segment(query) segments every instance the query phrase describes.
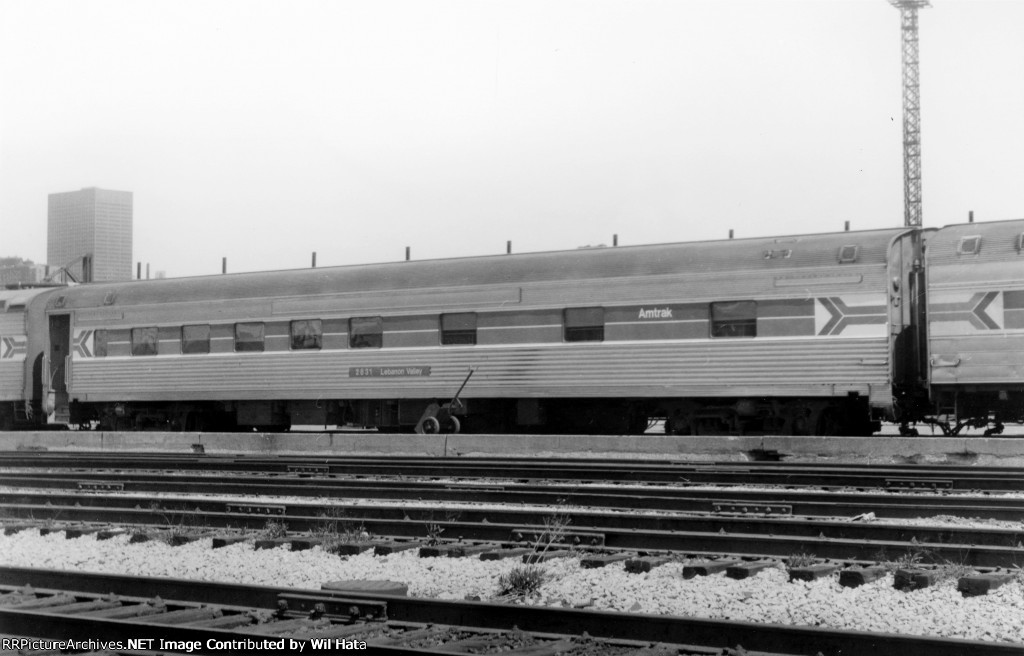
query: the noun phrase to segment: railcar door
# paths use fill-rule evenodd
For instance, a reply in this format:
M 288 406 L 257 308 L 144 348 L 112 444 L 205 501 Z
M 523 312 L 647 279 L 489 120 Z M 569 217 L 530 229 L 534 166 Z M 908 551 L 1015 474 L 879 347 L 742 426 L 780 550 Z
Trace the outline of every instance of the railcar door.
M 912 385 L 917 377 L 912 355 L 915 336 L 912 329 L 913 321 L 913 314 L 911 306 L 913 295 L 909 289 L 912 277 L 908 275 L 914 261 L 913 232 L 901 235 L 893 240 L 888 259 L 888 281 L 890 344 L 893 382 L 897 385 Z
M 71 368 L 70 314 L 49 315 L 49 345 L 44 369 L 47 374 L 46 393 L 44 407 L 50 423 L 67 423 L 70 419 L 69 388 Z
M 890 343 L 890 364 L 896 404 L 901 408 L 901 419 L 914 412 L 912 408 L 926 400 L 925 373 L 925 326 L 923 313 L 925 308 L 925 287 L 923 283 L 923 240 L 931 230 L 911 230 L 895 238 L 891 244 L 888 260 L 888 280 Z

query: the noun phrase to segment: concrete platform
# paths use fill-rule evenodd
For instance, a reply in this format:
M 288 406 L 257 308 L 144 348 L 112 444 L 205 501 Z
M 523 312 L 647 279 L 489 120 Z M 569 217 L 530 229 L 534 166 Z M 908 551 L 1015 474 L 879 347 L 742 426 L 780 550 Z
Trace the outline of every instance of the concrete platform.
M 64 431 L 56 432 L 0 432 L 0 451 L 118 451 L 178 453 L 235 454 L 355 455 L 564 457 L 698 461 L 729 461 L 746 462 L 762 459 L 759 451 L 778 452 L 785 462 L 845 462 L 910 464 L 941 464 L 1024 467 L 1024 437 L 925 437 L 907 438 L 888 436 L 854 438 L 826 437 L 699 437 L 654 435 L 628 436 L 514 435 L 399 435 L 368 432 L 317 432 L 273 434 L 255 433 L 174 433 L 164 432 L 122 433 L 91 431 Z

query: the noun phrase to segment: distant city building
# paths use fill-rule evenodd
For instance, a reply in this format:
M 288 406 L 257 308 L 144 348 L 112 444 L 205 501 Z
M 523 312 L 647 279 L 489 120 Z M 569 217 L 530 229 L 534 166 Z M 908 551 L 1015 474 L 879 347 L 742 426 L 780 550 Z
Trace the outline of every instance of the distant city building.
M 83 257 L 91 256 L 91 281 L 127 281 L 132 279 L 133 192 L 105 190 L 92 187 L 77 191 L 50 194 L 48 198 L 48 233 L 47 256 L 52 271 L 66 265 L 75 279 L 83 280 Z
M 8 265 L 0 264 L 0 287 L 11 284 L 24 283 L 37 283 L 42 281 L 46 277 L 47 267 L 45 264 L 34 264 L 26 261 L 25 263 L 13 264 Z

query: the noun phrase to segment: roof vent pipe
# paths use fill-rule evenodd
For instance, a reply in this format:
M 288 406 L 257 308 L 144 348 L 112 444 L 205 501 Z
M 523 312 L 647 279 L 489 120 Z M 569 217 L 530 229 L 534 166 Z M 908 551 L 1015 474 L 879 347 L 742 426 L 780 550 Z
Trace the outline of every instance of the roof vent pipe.
M 317 257 L 317 253 L 315 251 L 313 252 L 312 253 L 312 259 L 311 268 L 316 268 L 317 264 L 316 261 Z
M 729 239 L 733 239 L 734 237 L 734 231 L 735 230 L 731 229 L 729 231 Z
M 969 213 L 968 221 L 969 223 L 973 223 L 974 221 L 974 214 L 972 209 Z
M 405 253 L 405 259 L 406 261 L 410 261 L 411 257 L 411 248 L 410 246 L 406 246 Z
M 506 247 L 506 254 L 511 254 L 512 252 L 512 241 L 508 239 Z

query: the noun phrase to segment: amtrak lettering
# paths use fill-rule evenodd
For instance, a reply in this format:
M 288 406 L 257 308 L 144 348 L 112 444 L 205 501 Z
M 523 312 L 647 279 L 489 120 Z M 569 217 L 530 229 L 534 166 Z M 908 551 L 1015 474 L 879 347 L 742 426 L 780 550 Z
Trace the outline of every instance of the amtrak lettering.
M 645 309 L 641 307 L 639 311 L 638 319 L 644 320 L 645 319 L 671 319 L 673 310 L 670 308 L 659 308 Z
M 423 367 L 409 366 L 405 367 L 354 367 L 349 369 L 349 378 L 362 377 L 406 377 L 431 376 L 431 367 L 427 366 Z

